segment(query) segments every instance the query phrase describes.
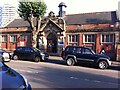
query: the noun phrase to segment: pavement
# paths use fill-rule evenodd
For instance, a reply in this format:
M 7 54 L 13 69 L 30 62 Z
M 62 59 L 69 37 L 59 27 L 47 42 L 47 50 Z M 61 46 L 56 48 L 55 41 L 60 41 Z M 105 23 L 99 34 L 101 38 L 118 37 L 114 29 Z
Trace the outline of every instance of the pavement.
M 112 61 L 113 66 L 114 65 L 116 65 L 120 66 L 120 61 Z

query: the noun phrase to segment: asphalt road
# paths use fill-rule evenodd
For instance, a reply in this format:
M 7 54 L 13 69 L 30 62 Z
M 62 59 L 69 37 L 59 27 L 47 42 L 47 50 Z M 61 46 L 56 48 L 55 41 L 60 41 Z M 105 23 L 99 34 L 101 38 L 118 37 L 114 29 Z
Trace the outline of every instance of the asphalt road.
M 25 76 L 28 80 L 31 85 L 32 88 L 110 88 L 108 89 L 115 88 L 120 88 L 120 82 L 119 80 L 120 72 L 118 71 L 120 68 L 119 66 L 113 66 L 108 69 L 104 70 L 97 69 L 93 67 L 89 66 L 80 65 L 74 66 L 67 66 L 63 60 L 59 57 L 50 57 L 48 61 L 44 62 L 39 62 L 39 63 L 28 61 L 22 61 L 18 60 L 14 61 L 14 60 L 11 61 L 6 63 L 7 65 Z

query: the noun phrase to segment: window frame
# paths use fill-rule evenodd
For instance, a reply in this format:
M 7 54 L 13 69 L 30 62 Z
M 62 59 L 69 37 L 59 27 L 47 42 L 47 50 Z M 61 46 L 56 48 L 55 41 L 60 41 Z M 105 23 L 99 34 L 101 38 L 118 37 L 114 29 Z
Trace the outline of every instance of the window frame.
M 83 37 L 83 43 L 95 43 L 95 40 L 96 34 L 84 34 Z M 88 40 L 91 39 L 90 41 Z M 87 36 L 86 37 L 86 35 L 87 35 Z M 90 36 L 90 37 L 89 38 L 89 36 Z
M 1 35 L 1 39 L 0 42 L 6 43 L 8 40 L 7 35 Z M 5 36 L 5 37 L 4 38 L 4 36 Z
M 101 43 L 114 43 L 115 39 L 115 34 L 105 34 L 101 34 Z M 112 35 L 112 37 L 110 36 Z M 110 39 L 112 38 L 112 40 Z M 104 39 L 103 40 L 103 38 L 104 38 Z
M 68 42 L 71 43 L 78 43 L 79 39 L 79 34 L 69 34 L 68 37 Z M 73 40 L 73 38 L 74 38 L 74 39 Z
M 17 35 L 10 35 L 10 42 L 14 43 L 17 42 Z M 14 39 L 12 41 L 12 36 L 14 36 Z
M 20 35 L 20 38 L 26 40 L 27 42 L 27 37 L 29 36 L 26 35 Z

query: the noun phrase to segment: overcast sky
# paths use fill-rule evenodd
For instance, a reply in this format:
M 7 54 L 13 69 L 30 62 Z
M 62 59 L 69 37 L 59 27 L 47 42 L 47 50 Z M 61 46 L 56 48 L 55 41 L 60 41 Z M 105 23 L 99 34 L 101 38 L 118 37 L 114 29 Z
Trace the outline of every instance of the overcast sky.
M 118 8 L 118 3 L 120 0 L 44 0 L 47 5 L 47 13 L 51 11 L 52 11 L 56 14 L 58 14 L 59 9 L 58 6 L 60 2 L 65 2 L 66 6 L 67 4 L 66 13 L 69 14 L 84 13 L 95 12 L 110 11 L 117 10 Z M 8 3 L 12 5 L 16 5 L 17 7 L 17 1 L 19 0 L 0 0 L 0 5 L 2 5 L 6 3 Z

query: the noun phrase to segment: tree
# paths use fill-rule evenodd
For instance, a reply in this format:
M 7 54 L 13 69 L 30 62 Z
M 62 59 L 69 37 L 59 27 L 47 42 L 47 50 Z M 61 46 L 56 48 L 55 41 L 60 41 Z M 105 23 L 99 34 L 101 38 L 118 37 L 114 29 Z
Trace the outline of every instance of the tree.
M 45 24 L 47 23 L 41 24 L 42 18 L 46 12 L 47 7 L 45 3 L 41 0 L 37 0 L 35 3 L 35 0 L 34 1 L 33 3 L 33 1 L 29 2 L 24 2 L 26 1 L 22 2 L 24 1 L 22 0 L 19 1 L 18 10 L 19 16 L 25 20 L 27 20 L 29 22 L 32 32 L 32 47 L 36 47 L 37 45 L 37 37 L 39 33 L 39 31 L 42 31 L 46 25 Z

